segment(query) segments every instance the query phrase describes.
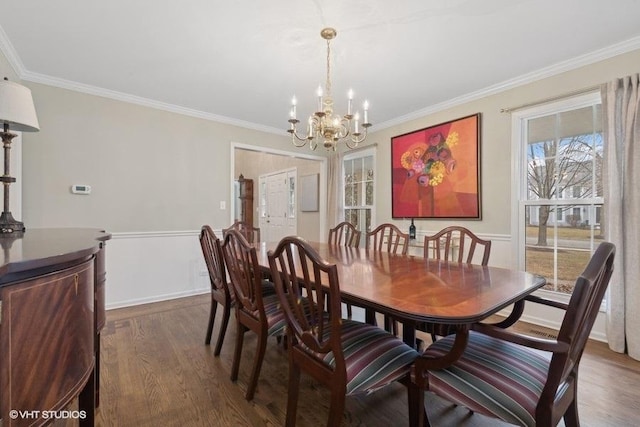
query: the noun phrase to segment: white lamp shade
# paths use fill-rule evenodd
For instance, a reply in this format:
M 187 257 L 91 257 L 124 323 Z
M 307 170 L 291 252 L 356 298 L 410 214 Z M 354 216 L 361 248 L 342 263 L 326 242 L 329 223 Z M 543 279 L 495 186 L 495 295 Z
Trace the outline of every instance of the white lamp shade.
M 0 127 L 8 123 L 10 130 L 26 132 L 34 132 L 39 131 L 39 125 L 30 89 L 17 83 L 6 80 L 0 80 Z

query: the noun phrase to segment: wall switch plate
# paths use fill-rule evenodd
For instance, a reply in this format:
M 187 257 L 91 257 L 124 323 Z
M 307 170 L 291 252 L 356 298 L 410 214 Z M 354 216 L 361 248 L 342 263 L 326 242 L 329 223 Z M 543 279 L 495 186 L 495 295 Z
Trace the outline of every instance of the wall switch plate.
M 226 201 L 220 201 L 220 210 L 226 210 Z

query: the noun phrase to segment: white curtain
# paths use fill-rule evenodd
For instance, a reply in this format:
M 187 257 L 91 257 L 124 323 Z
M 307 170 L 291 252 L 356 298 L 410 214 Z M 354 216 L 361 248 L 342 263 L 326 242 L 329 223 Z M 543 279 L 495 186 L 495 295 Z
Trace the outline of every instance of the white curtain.
M 610 348 L 618 352 L 626 352 L 635 359 L 640 360 L 640 238 L 638 230 L 640 214 L 640 105 L 639 87 L 640 73 L 606 83 L 602 88 L 605 146 L 603 175 L 605 205 L 606 239 L 615 244 L 617 249 L 613 275 L 610 282 L 607 303 L 607 337 Z
M 330 157 L 328 163 L 328 195 L 327 214 L 328 228 L 332 228 L 344 220 L 343 203 L 342 169 L 343 155 L 341 152 L 333 152 Z

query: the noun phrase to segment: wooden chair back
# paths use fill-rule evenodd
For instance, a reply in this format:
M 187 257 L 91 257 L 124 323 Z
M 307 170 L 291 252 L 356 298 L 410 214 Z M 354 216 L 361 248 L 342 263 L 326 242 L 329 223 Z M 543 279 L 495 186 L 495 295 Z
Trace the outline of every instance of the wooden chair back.
M 237 309 L 252 317 L 256 317 L 256 315 L 262 306 L 261 300 L 262 296 L 262 273 L 258 262 L 255 248 L 249 243 L 240 230 L 233 228 L 226 231 L 222 249 L 227 267 L 232 288 L 236 299 Z
M 539 411 L 553 411 L 557 402 L 558 392 L 565 383 L 577 382 L 578 367 L 585 347 L 597 316 L 613 270 L 613 266 L 615 255 L 615 246 L 608 242 L 604 242 L 599 245 L 581 276 L 577 279 L 559 331 L 557 341 L 568 345 L 568 351 L 560 353 L 554 353 L 551 360 L 547 382 L 543 390 L 538 407 Z
M 335 227 L 329 230 L 328 243 L 332 245 L 355 247 L 359 247 L 360 243 L 361 232 L 351 223 L 344 221 L 339 224 Z
M 409 235 L 401 231 L 395 224 L 385 223 L 380 225 L 370 232 L 367 232 L 366 237 L 366 248 L 370 250 L 381 251 L 398 254 L 408 254 Z
M 352 394 L 368 394 L 394 381 L 400 381 L 410 387 L 411 366 L 418 353 L 399 339 L 375 326 L 347 319 L 341 319 L 341 299 L 337 266 L 326 262 L 303 238 L 293 236 L 283 238 L 275 249 L 268 253 L 269 265 L 280 304 L 287 322 L 287 332 L 289 340 L 289 379 L 286 426 L 295 426 L 301 370 L 331 389 L 328 426 L 338 426 L 342 422 L 346 396 Z M 416 413 L 417 400 L 410 400 L 410 413 Z M 340 247 L 345 251 L 353 248 Z
M 238 230 L 245 238 L 249 243 L 256 243 L 261 241 L 260 228 L 255 227 L 251 224 L 241 221 L 235 221 L 231 226 L 223 230 L 223 236 L 226 236 L 227 232 L 233 229 Z
M 491 248 L 491 241 L 482 239 L 466 228 L 459 226 L 451 226 L 443 229 L 434 235 L 424 237 L 424 257 L 434 259 L 443 259 L 447 261 L 456 261 L 460 263 L 473 263 L 473 261 L 476 249 L 484 248 L 483 249 L 480 265 L 488 265 Z
M 232 229 L 227 231 L 222 248 L 233 291 L 235 296 L 236 312 L 236 343 L 231 371 L 231 381 L 237 381 L 245 332 L 250 331 L 257 335 L 257 340 L 252 372 L 249 380 L 245 397 L 248 401 L 253 399 L 266 349 L 267 340 L 269 336 L 281 336 L 286 323 L 282 312 L 278 306 L 278 299 L 271 283 L 263 279 L 263 272 L 258 262 L 256 250 L 238 229 Z
M 223 312 L 217 340 L 214 351 L 215 356 L 219 356 L 224 339 L 230 316 L 230 312 L 234 299 L 227 280 L 226 270 L 220 242 L 210 226 L 204 225 L 201 229 L 199 239 L 208 273 L 211 286 L 211 304 L 208 325 L 205 340 L 205 346 L 210 344 L 217 311 L 219 303 L 222 306 Z
M 209 225 L 204 225 L 201 229 L 199 239 L 210 280 L 212 292 L 229 296 L 230 291 L 227 281 L 226 272 L 220 241 Z
M 344 360 L 340 343 L 341 315 L 341 302 L 338 275 L 336 266 L 328 263 L 302 238 L 296 236 L 284 237 L 275 249 L 269 252 L 268 256 L 271 272 L 276 290 L 289 325 L 289 333 L 294 343 L 303 343 L 304 356 L 308 361 L 300 363 L 312 364 L 323 363 L 322 358 L 332 351 L 336 362 L 336 373 L 344 370 Z M 316 286 L 321 282 L 326 286 Z M 345 381 L 345 377 L 336 379 Z

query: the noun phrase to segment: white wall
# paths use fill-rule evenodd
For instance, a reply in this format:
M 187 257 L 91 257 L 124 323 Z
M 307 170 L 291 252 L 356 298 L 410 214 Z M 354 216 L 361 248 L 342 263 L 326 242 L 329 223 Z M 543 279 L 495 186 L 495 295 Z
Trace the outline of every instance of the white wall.
M 230 205 L 230 178 L 233 165 L 229 162 L 231 141 L 282 149 L 292 149 L 286 135 L 276 135 L 219 123 L 119 101 L 39 84 L 25 82 L 32 90 L 42 131 L 23 136 L 24 177 L 23 208 L 25 220 L 33 227 L 56 227 L 87 226 L 105 228 L 112 232 L 196 230 L 204 223 L 221 228 L 229 225 L 229 211 L 220 209 L 220 201 Z M 69 189 L 72 184 L 88 184 L 93 188 L 90 196 L 72 195 Z

